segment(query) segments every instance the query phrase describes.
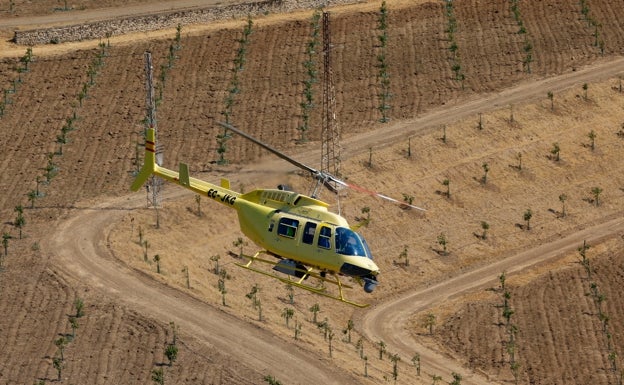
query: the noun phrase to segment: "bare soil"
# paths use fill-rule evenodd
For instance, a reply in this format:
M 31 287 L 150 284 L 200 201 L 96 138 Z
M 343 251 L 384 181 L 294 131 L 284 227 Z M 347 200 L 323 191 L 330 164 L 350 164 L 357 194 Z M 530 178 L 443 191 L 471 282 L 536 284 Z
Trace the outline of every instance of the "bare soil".
M 377 1 L 332 9 L 332 57 L 336 94 L 336 114 L 342 134 L 342 172 L 353 182 L 398 198 L 407 193 L 428 212 L 420 215 L 351 191 L 340 198 L 340 211 L 352 222 L 370 207 L 372 222 L 362 229 L 382 270 L 381 286 L 371 296 L 353 289 L 351 298 L 373 304 L 364 311 L 296 290 L 293 305 L 284 286 L 232 266 L 239 251 L 233 244 L 241 235 L 232 212 L 202 202 L 200 215 L 193 194 L 165 185 L 157 229 L 154 208 L 146 208 L 145 193 L 129 193 L 145 108 L 143 52 L 152 51 L 158 76 L 176 31 L 129 35 L 111 39 L 103 64 L 81 105 L 77 98 L 99 51 L 98 42 L 33 48 L 35 59 L 24 74 L 15 70 L 26 47 L 8 47 L 0 63 L 0 80 L 9 102 L 0 121 L 0 207 L 4 233 L 11 234 L 0 280 L 0 334 L 7 346 L 0 353 L 0 383 L 15 384 L 58 379 L 51 360 L 59 353 L 53 341 L 72 332 L 68 320 L 77 297 L 87 305 L 73 341 L 66 347 L 62 380 L 69 383 L 120 384 L 151 383 L 151 370 L 162 368 L 168 381 L 179 383 L 261 383 L 268 374 L 285 383 L 378 383 L 393 380 L 392 353 L 399 356 L 397 383 L 428 384 L 435 375 L 450 383 L 452 372 L 461 373 L 463 385 L 513 382 L 498 276 L 506 270 L 517 335 L 515 355 L 519 384 L 616 384 L 624 342 L 619 286 L 624 245 L 622 156 L 624 139 L 616 134 L 624 121 L 622 84 L 624 29 L 618 17 L 623 6 L 609 1 L 591 1 L 589 14 L 599 22 L 605 50 L 595 45 L 595 31 L 583 18 L 579 4 L 553 0 L 520 5 L 520 15 L 528 33 L 521 35 L 508 3 L 477 0 L 453 2 L 458 25 L 456 37 L 465 82 L 453 78 L 444 2 L 389 1 L 389 41 L 387 52 L 392 91 L 390 123 L 379 123 L 377 72 Z M 159 141 L 165 146 L 165 164 L 173 169 L 180 160 L 189 164 L 193 174 L 211 181 L 227 176 L 242 191 L 286 182 L 305 192 L 313 182 L 289 165 L 239 138 L 232 138 L 227 155 L 231 165 L 216 166 L 216 137 L 230 79 L 232 62 L 245 19 L 222 24 L 185 26 L 174 65 L 167 73 L 158 112 Z M 320 159 L 319 128 L 309 131 L 309 143 L 296 145 L 303 89 L 305 48 L 310 32 L 311 11 L 256 19 L 231 121 L 243 130 L 317 168 Z M 173 339 L 171 321 L 178 327 L 179 358 L 169 367 L 163 348 Z M 224 307 L 214 271 L 216 257 L 229 274 Z M 75 126 L 61 152 L 57 138 L 64 123 L 76 113 Z M 334 336 L 330 339 L 312 321 L 311 305 L 320 304 L 319 321 L 326 320 Z M 591 277 L 578 262 L 582 240 L 588 241 Z M 17 205 L 23 205 L 26 222 L 21 240 L 14 224 Z M 261 315 L 245 296 L 256 283 L 260 287 Z M 25 19 L 47 13 L 29 3 L 17 3 Z M 529 74 L 523 65 L 527 38 L 532 44 L 534 57 Z M 422 326 L 422 317 L 429 312 L 437 316 L 433 336 Z M 51 162 L 59 172 L 45 184 L 45 167 Z M 38 189 L 45 195 L 31 206 L 26 194 Z M 417 352 L 423 360 L 420 377 L 411 362 Z M 282 314 L 290 306 L 296 314 L 287 326 Z M 367 360 L 363 360 L 354 345 L 361 338 Z M 449 241 L 446 254 L 436 239 L 442 234 Z M 349 341 L 345 328 L 350 318 L 356 322 Z M 533 212 L 529 230 L 522 216 L 528 208 Z M 161 256 L 161 274 L 156 273 L 153 255 Z M 313 112 L 314 127 L 320 127 L 320 107 Z M 138 233 L 149 245 L 146 262 Z M 387 353 L 379 360 L 379 341 L 386 343 Z M 556 142 L 561 150 L 558 162 L 551 152 Z M 561 194 L 566 194 L 566 215 L 562 216 Z M 482 238 L 482 221 L 489 223 L 487 238 Z M 398 257 L 407 246 L 409 265 Z M 74 7 L 90 8 L 90 2 L 74 1 Z M 597 288 L 604 298 L 597 302 L 591 294 Z M 451 195 L 445 196 L 444 180 L 448 178 Z M 593 149 L 588 135 L 593 129 L 596 139 Z M 335 198 L 327 194 L 322 197 L 336 207 Z M 600 186 L 599 203 L 591 191 Z M 243 250 L 251 253 L 255 246 L 245 243 Z M 303 326 L 295 340 L 295 323 Z

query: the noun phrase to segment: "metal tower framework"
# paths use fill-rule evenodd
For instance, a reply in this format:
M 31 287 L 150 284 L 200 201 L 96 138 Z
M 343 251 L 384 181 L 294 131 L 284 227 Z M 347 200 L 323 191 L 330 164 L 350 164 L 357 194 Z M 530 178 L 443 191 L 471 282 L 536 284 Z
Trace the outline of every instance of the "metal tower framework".
M 151 52 L 146 51 L 144 55 L 145 59 L 146 83 L 146 122 L 148 127 L 154 129 L 157 133 L 156 114 L 156 107 L 154 97 L 153 74 L 153 69 Z M 159 206 L 159 195 L 164 183 L 161 179 L 155 176 L 151 176 L 146 186 L 148 206 L 151 205 L 157 209 Z M 157 144 L 156 149 L 156 161 L 158 165 L 162 165 L 164 148 L 161 144 Z M 159 221 L 158 211 L 157 212 L 157 228 Z
M 329 12 L 323 12 L 322 21 L 324 64 L 323 93 L 322 131 L 321 134 L 322 147 L 321 164 L 321 170 L 340 178 L 340 132 L 337 123 L 335 109 L 336 105 L 331 60 L 331 42 Z M 327 186 L 336 188 L 339 186 Z

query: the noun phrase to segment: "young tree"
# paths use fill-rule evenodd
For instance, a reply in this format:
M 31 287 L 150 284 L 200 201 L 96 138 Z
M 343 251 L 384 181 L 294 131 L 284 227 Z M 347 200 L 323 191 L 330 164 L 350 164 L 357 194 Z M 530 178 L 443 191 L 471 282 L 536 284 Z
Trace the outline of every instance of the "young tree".
M 264 381 L 268 383 L 270 385 L 282 385 L 281 382 L 276 379 L 272 376 L 271 375 L 267 375 L 264 377 Z
M 504 293 L 506 290 L 505 291 L 506 278 L 506 274 L 504 270 L 500 275 L 499 277 L 499 281 L 501 289 Z
M 177 333 L 179 328 L 175 323 L 174 321 L 170 321 L 169 325 L 170 325 L 172 333 L 172 340 L 171 344 L 176 345 L 177 345 Z
M 225 282 L 228 277 L 227 273 L 225 269 L 221 269 L 219 276 L 218 285 L 218 289 L 222 296 L 222 304 L 223 306 L 227 306 L 225 296 L 227 292 L 225 285 Z
M 185 274 L 186 281 L 186 285 L 187 289 L 189 289 L 191 288 L 190 283 L 190 273 L 189 268 L 186 264 L 181 271 L 181 272 Z
M 550 151 L 550 152 L 554 158 L 555 161 L 559 161 L 560 159 L 560 147 L 559 143 L 555 142 L 554 144 L 553 142 L 553 146 Z
M 59 350 L 61 361 L 64 361 L 64 350 L 68 343 L 68 341 L 63 335 L 56 340 L 54 342 L 57 347 Z
M 246 297 L 251 300 L 252 304 L 252 308 L 257 309 L 259 301 L 257 295 L 260 289 L 258 285 L 254 284 L 251 289 L 250 292 L 246 294 Z
M 433 335 L 433 331 L 434 327 L 436 324 L 436 315 L 431 312 L 429 312 L 423 316 L 422 321 L 422 326 L 428 329 L 430 335 Z
M 302 325 L 295 319 L 294 335 L 294 339 L 297 340 L 299 339 L 299 335 L 301 334 Z
M 483 171 L 484 169 L 484 174 L 482 178 L 482 183 L 485 184 L 487 183 L 487 176 L 490 169 L 489 168 L 489 164 L 484 162 L 482 165 Z
M 74 302 L 74 307 L 76 311 L 75 316 L 76 318 L 80 318 L 84 316 L 84 301 L 79 297 L 77 297 Z
M 309 311 L 313 313 L 313 323 L 317 324 L 317 314 L 319 313 L 320 309 L 320 305 L 317 303 L 316 303 L 310 307 L 309 310 Z
M 285 308 L 284 308 L 282 312 L 282 316 L 285 320 L 286 326 L 288 329 L 289 325 L 289 321 L 294 315 L 294 309 L 287 307 Z
M 453 381 L 448 385 L 461 385 L 462 376 L 458 373 L 454 372 L 452 372 Z
M 172 367 L 173 362 L 177 359 L 178 351 L 178 347 L 174 344 L 168 344 L 165 350 L 165 355 L 169 361 L 168 366 Z
M 346 334 L 348 343 L 351 343 L 351 331 L 352 331 L 354 327 L 354 323 L 352 319 L 349 319 L 345 328 L 344 330 L 343 328 L 343 334 Z
M 446 188 L 448 190 L 445 193 L 446 197 L 449 198 L 450 198 L 450 181 L 447 177 L 447 179 L 444 179 L 442 183 Z
M 220 274 L 219 263 L 220 257 L 221 256 L 217 254 L 210 257 L 210 260 L 215 263 L 214 264 L 213 272 L 218 275 Z
M 143 241 L 144 253 L 144 261 L 147 262 L 148 260 L 148 252 L 149 242 L 146 240 Z
M 380 341 L 378 342 L 379 352 L 379 359 L 382 360 L 383 360 L 383 355 L 386 351 L 386 345 L 384 341 Z
M 201 205 L 201 196 L 200 194 L 196 194 L 195 197 L 195 201 L 197 205 L 197 213 L 198 217 L 200 217 L 202 216 Z
M 551 102 L 551 111 L 554 111 L 554 95 L 552 91 L 548 91 L 547 96 L 548 98 Z
M 588 135 L 588 137 L 590 141 L 590 148 L 593 150 L 591 151 L 595 150 L 595 140 L 597 136 L 596 132 L 593 130 L 591 130 Z
M 481 221 L 482 234 L 481 237 L 484 241 L 487 237 L 487 231 L 489 230 L 490 226 L 487 221 Z
M 446 255 L 448 254 L 447 247 L 448 241 L 445 234 L 444 233 L 440 233 L 437 238 L 437 241 L 439 245 L 443 247 L 442 255 Z
M 153 258 L 153 261 L 156 262 L 157 269 L 157 273 L 160 274 L 161 272 L 160 266 L 160 262 L 161 258 L 159 254 L 155 254 Z
M 413 203 L 414 197 L 411 195 L 404 193 L 402 193 L 403 197 L 403 201 L 410 205 Z M 409 209 L 410 207 L 408 206 L 403 207 Z
M 285 290 L 286 288 L 288 298 L 291 305 L 294 304 L 294 291 L 293 286 L 289 284 L 285 284 Z
M 239 237 L 232 243 L 234 247 L 239 248 L 239 258 L 242 258 L 243 256 L 243 250 L 245 245 L 247 244 L 242 237 Z
M 71 340 L 75 339 L 76 331 L 79 327 L 79 325 L 76 317 L 74 316 L 69 316 L 68 319 L 70 326 L 72 330 Z
M 526 223 L 526 230 L 530 230 L 530 221 L 533 215 L 532 211 L 530 208 L 526 210 L 523 215 L 523 218 Z
M 598 187 L 593 187 L 591 190 L 591 192 L 594 197 L 594 203 L 597 208 L 600 204 L 599 198 L 602 192 L 603 192 L 602 188 Z
M 163 368 L 158 368 L 160 369 L 153 369 L 151 373 L 153 375 L 151 376 L 153 382 L 159 385 L 164 385 L 165 381 L 164 372 Z
M 331 329 L 329 325 L 327 317 L 326 316 L 322 322 L 317 323 L 317 327 L 318 329 L 323 331 L 324 336 L 324 340 L 327 340 L 329 330 Z
M 2 236 L 2 243 L 4 250 L 4 255 L 5 257 L 9 254 L 8 253 L 9 240 L 13 238 L 12 237 L 9 233 L 5 232 L 4 232 Z M 1 263 L 1 258 L 0 261 Z
M 396 383 L 398 376 L 398 363 L 401 359 L 399 355 L 397 354 L 393 354 L 395 355 L 391 355 L 390 359 L 393 365 L 393 378 L 395 382 Z
M 404 245 L 403 249 L 399 255 L 400 258 L 404 260 L 404 266 L 409 266 L 408 251 L 408 246 L 406 245 Z
M 516 154 L 516 158 L 518 161 L 517 169 L 520 171 L 522 170 L 522 152 L 521 154 L 520 152 Z
M 52 361 L 54 369 L 57 371 L 57 381 L 61 382 L 62 373 L 63 368 L 64 370 L 64 362 L 62 358 L 57 356 L 55 356 Z
M 561 202 L 562 206 L 561 217 L 565 217 L 566 215 L 566 210 L 565 203 L 568 197 L 565 193 L 559 195 L 559 201 Z
M 360 337 L 356 342 L 355 347 L 358 352 L 360 358 L 363 359 L 364 355 L 363 350 L 364 350 L 363 339 Z
M 415 353 L 413 357 L 412 358 L 412 364 L 416 367 L 417 375 L 420 376 L 421 368 L 421 358 L 419 353 Z
M 36 190 L 30 190 L 27 194 L 28 199 L 31 204 L 30 207 L 32 210 L 35 206 L 35 202 L 39 197 L 39 195 Z
M 19 205 L 15 207 L 14 211 L 18 213 L 14 221 L 14 226 L 19 229 L 19 239 L 22 239 L 22 230 L 25 225 L 26 222 L 23 213 L 23 206 Z
M 589 260 L 586 254 L 587 250 L 591 247 L 588 245 L 584 239 L 582 246 L 578 248 L 579 253 L 581 257 L 581 261 L 580 262 L 581 264 L 585 269 L 588 276 L 588 279 L 591 279 L 591 269 Z
M 504 306 L 502 314 L 503 316 L 506 320 L 506 325 L 509 326 L 511 317 L 514 313 L 514 311 L 511 307 L 507 306 Z M 508 299 L 509 298 L 506 298 L 506 302 Z
M 584 92 L 584 100 L 588 101 L 588 84 L 586 83 L 584 83 L 582 87 L 582 88 Z

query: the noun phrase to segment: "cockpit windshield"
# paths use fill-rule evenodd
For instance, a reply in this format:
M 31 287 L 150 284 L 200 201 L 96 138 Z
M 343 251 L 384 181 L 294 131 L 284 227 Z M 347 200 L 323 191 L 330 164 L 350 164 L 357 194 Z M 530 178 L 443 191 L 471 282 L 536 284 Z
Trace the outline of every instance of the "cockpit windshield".
M 372 255 L 364 239 L 350 229 L 342 227 L 337 227 L 335 234 L 335 241 L 337 253 L 345 255 L 360 256 L 372 259 Z

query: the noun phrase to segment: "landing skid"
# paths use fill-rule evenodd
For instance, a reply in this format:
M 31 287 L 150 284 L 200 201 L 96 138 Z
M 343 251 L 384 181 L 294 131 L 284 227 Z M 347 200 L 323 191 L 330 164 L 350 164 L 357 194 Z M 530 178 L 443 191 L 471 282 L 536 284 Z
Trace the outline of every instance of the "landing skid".
M 303 274 L 300 278 L 293 279 L 289 274 L 287 277 L 281 277 L 274 274 L 251 266 L 254 261 L 265 263 L 274 266 L 276 265 L 275 261 L 259 258 L 259 254 L 268 254 L 267 250 L 260 250 L 252 256 L 242 254 L 241 256 L 250 260 L 245 264 L 234 263 L 235 265 L 278 280 L 282 282 L 311 292 L 332 299 L 354 306 L 361 308 L 369 307 L 369 304 L 362 304 L 351 301 L 345 298 L 343 294 L 343 288 L 352 288 L 352 286 L 343 284 L 337 275 L 333 274 L 322 276 L 311 268 L 303 269 L 293 268 L 293 270 Z M 339 291 L 339 295 L 328 293 L 324 287 L 316 287 L 302 283 L 307 277 L 313 277 L 327 283 L 337 285 Z M 330 275 L 333 279 L 328 278 Z

